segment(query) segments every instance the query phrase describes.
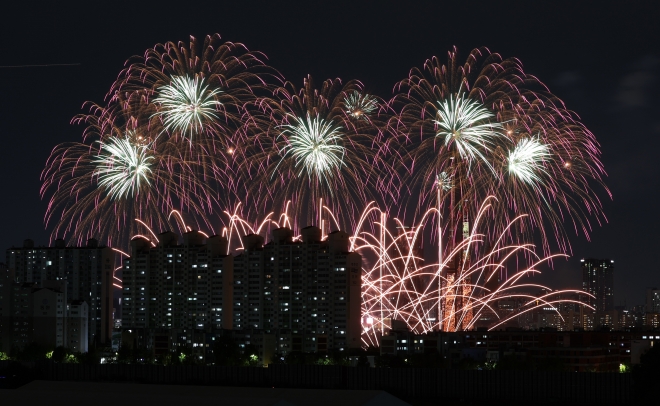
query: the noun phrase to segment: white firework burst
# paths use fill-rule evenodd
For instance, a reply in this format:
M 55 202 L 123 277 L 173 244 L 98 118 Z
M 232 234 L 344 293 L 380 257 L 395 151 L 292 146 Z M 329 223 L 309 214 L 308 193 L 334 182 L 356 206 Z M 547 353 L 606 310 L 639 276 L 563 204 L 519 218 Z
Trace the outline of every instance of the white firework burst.
M 444 142 L 447 147 L 454 145 L 461 158 L 471 161 L 480 160 L 494 172 L 494 168 L 483 153 L 490 153 L 494 140 L 500 137 L 504 137 L 503 124 L 496 121 L 494 114 L 477 101 L 466 99 L 461 93 L 438 103 L 437 119 L 433 121 L 438 128 L 435 136 L 444 138 Z
M 150 184 L 149 177 L 152 172 L 151 167 L 153 157 L 149 155 L 147 146 L 131 142 L 131 138 L 134 138 L 133 134 L 128 134 L 124 140 L 113 136 L 101 144 L 101 151 L 94 161 L 96 167 L 94 175 L 98 177 L 98 187 L 105 187 L 112 199 L 117 199 L 134 196 L 142 186 Z
M 447 191 L 451 190 L 453 186 L 451 176 L 444 171 L 437 175 L 436 183 L 438 188 L 442 190 L 443 191 Z
M 216 111 L 221 104 L 215 97 L 223 91 L 219 89 L 209 89 L 208 85 L 204 85 L 204 80 L 197 77 L 193 78 L 185 76 L 173 76 L 169 85 L 162 86 L 158 90 L 158 97 L 152 100 L 161 107 L 155 115 L 162 117 L 165 128 L 170 132 L 179 131 L 192 137 L 194 133 L 202 131 L 204 123 L 217 118 Z
M 538 174 L 545 173 L 543 162 L 548 160 L 551 156 L 548 147 L 537 139 L 533 138 L 523 138 L 515 145 L 514 149 L 510 151 L 507 160 L 509 172 L 519 179 L 523 182 L 532 185 L 539 183 L 542 181 Z
M 352 92 L 344 97 L 344 106 L 347 114 L 356 119 L 363 119 L 367 120 L 367 116 L 379 108 L 377 100 L 374 96 L 368 94 L 364 94 L 356 90 Z
M 339 169 L 343 164 L 345 149 L 340 143 L 342 138 L 341 127 L 337 126 L 330 122 L 317 117 L 311 118 L 308 113 L 305 119 L 292 116 L 293 124 L 282 125 L 282 133 L 287 139 L 287 144 L 282 150 L 283 160 L 291 155 L 295 161 L 295 167 L 299 168 L 298 177 L 306 172 L 309 177 L 313 176 L 322 181 L 328 182 L 328 178 L 333 176 L 333 171 Z

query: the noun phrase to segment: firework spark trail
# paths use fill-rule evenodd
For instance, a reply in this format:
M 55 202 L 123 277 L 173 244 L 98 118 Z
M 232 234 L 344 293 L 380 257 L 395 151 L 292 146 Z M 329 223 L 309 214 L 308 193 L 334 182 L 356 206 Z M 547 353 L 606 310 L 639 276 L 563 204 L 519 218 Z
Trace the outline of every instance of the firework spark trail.
M 261 114 L 255 120 L 253 148 L 246 153 L 259 168 L 257 176 L 252 179 L 252 195 L 258 198 L 256 205 L 260 207 L 272 207 L 279 210 L 290 200 L 298 213 L 308 209 L 307 220 L 317 218 L 323 209 L 317 202 L 323 200 L 337 215 L 336 220 L 345 227 L 359 215 L 358 207 L 381 195 L 382 184 L 393 182 L 399 177 L 392 172 L 390 163 L 386 160 L 388 144 L 380 129 L 382 125 L 376 113 L 380 105 L 376 97 L 365 92 L 361 83 L 357 81 L 350 81 L 344 84 L 338 79 L 324 81 L 318 89 L 309 76 L 299 90 L 290 81 L 275 91 L 274 97 L 257 101 Z
M 211 183 L 220 192 L 214 197 L 222 202 L 219 207 L 229 207 L 237 201 L 246 199 L 249 193 L 247 189 L 259 166 L 258 162 L 245 155 L 250 146 L 248 137 L 249 129 L 257 124 L 249 108 L 259 100 L 271 95 L 276 86 L 282 83 L 281 75 L 263 62 L 267 59 L 263 53 L 251 51 L 241 43 L 223 42 L 219 34 L 206 36 L 202 42 L 191 36 L 189 42 L 167 42 L 146 50 L 143 56 L 135 56 L 129 59 L 108 93 L 108 108 L 120 109 L 140 98 L 147 106 L 143 113 L 150 119 L 152 136 L 160 143 L 167 143 L 167 153 L 181 157 L 192 166 L 187 170 L 200 181 Z
M 573 290 L 552 291 L 540 284 L 524 282 L 523 277 L 542 273 L 536 268 L 554 258 L 567 256 L 562 254 L 541 257 L 536 254 L 534 244 L 509 244 L 508 229 L 528 216 L 521 215 L 514 219 L 502 233 L 489 243 L 489 250 L 472 250 L 471 246 L 487 244 L 488 236 L 477 231 L 489 213 L 497 207 L 495 197 L 488 197 L 479 208 L 474 228 L 470 235 L 450 250 L 441 263 L 433 262 L 424 264 L 423 259 L 415 255 L 414 250 L 418 239 L 423 238 L 421 231 L 439 213 L 434 209 L 429 209 L 413 230 L 393 235 L 384 220 L 387 214 L 370 201 L 356 222 L 358 229 L 349 239 L 350 249 L 363 255 L 362 283 L 362 298 L 363 342 L 365 346 L 378 345 L 378 338 L 388 327 L 389 320 L 401 320 L 416 335 L 438 330 L 451 331 L 474 328 L 482 315 L 494 315 L 495 319 L 488 327 L 495 328 L 536 309 L 546 307 L 557 309 L 556 305 L 572 303 L 593 309 L 582 301 L 560 297 L 567 294 L 588 295 L 585 291 Z M 226 211 L 222 234 L 229 242 L 227 253 L 240 253 L 243 249 L 241 235 L 256 234 L 267 238 L 272 228 L 278 228 L 294 222 L 286 211 L 273 220 L 273 211 L 258 221 L 249 221 L 241 216 L 240 203 L 231 211 Z M 480 252 L 468 261 L 465 269 L 455 280 L 449 280 L 442 272 L 455 257 L 462 256 L 466 252 Z M 518 263 L 523 258 L 532 258 L 527 265 L 512 271 L 507 279 L 495 285 L 490 283 L 491 278 Z M 520 300 L 521 304 L 516 312 L 503 314 L 498 310 L 497 303 L 502 300 Z M 169 215 L 176 218 L 177 226 L 186 231 L 190 230 L 178 211 Z M 455 309 L 440 311 L 441 305 L 451 299 L 461 303 Z M 139 221 L 140 226 L 147 228 L 148 233 L 135 236 L 147 239 L 146 234 L 156 235 L 146 223 Z M 547 289 L 549 293 L 538 295 L 527 293 L 529 289 L 540 290 Z M 458 287 L 471 287 L 467 295 Z M 394 218 L 395 223 L 400 227 L 404 223 Z M 323 232 L 322 241 L 329 235 Z M 332 217 L 328 207 L 323 208 Z
M 169 42 L 147 50 L 143 56 L 130 59 L 107 94 L 107 106 L 85 103 L 91 112 L 76 117 L 73 121 L 85 125 L 82 143 L 61 144 L 54 149 L 42 174 L 42 198 L 50 198 L 44 222 L 55 225 L 51 238 L 65 237 L 77 243 L 95 236 L 112 245 L 124 245 L 132 231 L 133 218 L 139 217 L 152 226 L 163 226 L 167 221 L 162 214 L 173 209 L 182 209 L 193 215 L 197 224 L 207 224 L 208 216 L 220 207 L 225 207 L 238 195 L 252 174 L 238 163 L 245 162 L 242 145 L 246 128 L 253 121 L 244 107 L 261 93 L 270 93 L 272 86 L 265 79 L 278 81 L 279 74 L 262 62 L 265 58 L 261 53 L 250 52 L 244 45 L 221 41 L 219 35 L 207 36 L 202 43 L 191 37 L 190 44 Z
M 520 62 L 513 58 L 505 59 L 485 48 L 477 48 L 469 54 L 464 64 L 460 64 L 456 49 L 452 50 L 444 64 L 435 57 L 426 61 L 423 68 L 413 68 L 409 76 L 396 86 L 398 93 L 388 104 L 388 108 L 396 113 L 388 123 L 388 131 L 397 135 L 400 157 L 398 172 L 406 173 L 405 182 L 409 189 L 421 191 L 421 202 L 412 198 L 413 209 L 421 215 L 429 206 L 440 207 L 445 215 L 445 227 L 455 232 L 449 238 L 458 242 L 462 219 L 474 219 L 480 201 L 490 194 L 498 196 L 500 219 L 493 222 L 488 232 L 495 235 L 508 224 L 515 213 L 526 212 L 530 217 L 528 227 L 516 230 L 525 238 L 530 238 L 533 232 L 541 233 L 543 250 L 547 254 L 555 244 L 561 251 L 571 252 L 564 223 L 572 225 L 576 233 L 589 234 L 594 219 L 599 223 L 605 219 L 600 201 L 591 185 L 600 185 L 609 193 L 602 181 L 604 173 L 598 144 L 593 135 L 539 79 L 525 73 Z M 453 191 L 444 194 L 441 206 L 435 203 L 434 178 L 445 172 L 452 180 Z M 473 207 L 466 214 L 465 207 Z
M 486 244 L 488 236 L 475 231 L 488 212 L 494 209 L 495 198 L 489 198 L 481 207 L 475 220 L 475 228 L 468 237 L 452 249 L 440 264 L 434 263 L 418 266 L 412 251 L 419 234 L 406 235 L 407 244 L 397 244 L 397 238 L 390 234 L 385 248 L 380 247 L 378 239 L 373 233 L 363 232 L 363 237 L 354 237 L 356 242 L 364 242 L 353 246 L 356 251 L 376 255 L 382 252 L 391 252 L 393 246 L 408 248 L 408 252 L 400 252 L 392 256 L 388 255 L 378 260 L 387 264 L 389 273 L 381 278 L 379 274 L 380 262 L 370 268 L 363 270 L 363 320 L 371 320 L 370 324 L 364 326 L 363 342 L 367 345 L 376 345 L 382 327 L 388 319 L 397 319 L 405 322 L 412 332 L 421 334 L 451 326 L 455 329 L 472 329 L 483 314 L 493 314 L 499 319 L 489 327 L 494 328 L 510 321 L 521 315 L 541 307 L 561 303 L 574 303 L 589 307 L 584 302 L 557 298 L 566 294 L 587 294 L 581 291 L 571 290 L 556 291 L 540 296 L 527 294 L 520 291 L 527 289 L 549 289 L 541 284 L 521 283 L 522 276 L 541 273 L 535 268 L 564 254 L 538 257 L 532 244 L 505 244 L 509 229 L 527 216 L 520 216 L 513 220 L 490 245 L 490 249 L 467 261 L 468 265 L 455 280 L 448 280 L 440 271 L 448 266 L 451 261 L 465 252 L 475 252 L 469 246 Z M 512 258 L 535 258 L 529 265 L 515 271 L 494 289 L 488 289 L 487 284 L 494 275 L 507 268 Z M 519 311 L 514 314 L 503 316 L 499 315 L 496 306 L 497 302 L 506 299 L 525 299 Z M 445 314 L 434 314 L 434 310 L 442 308 L 441 303 L 453 298 L 461 300 L 461 305 L 453 311 Z M 434 211 L 430 209 L 414 229 L 421 230 Z M 427 285 L 422 289 L 415 289 L 414 279 L 423 279 Z M 470 286 L 470 295 L 464 295 L 459 287 Z M 384 318 L 377 317 L 383 310 L 384 305 Z M 449 323 L 451 318 L 457 319 L 456 323 Z M 437 285 L 443 286 L 440 291 L 436 290 Z
M 110 246 L 124 246 L 135 231 L 134 219 L 138 217 L 153 227 L 164 227 L 168 222 L 163 214 L 179 207 L 195 216 L 196 225 L 208 224 L 208 216 L 218 204 L 216 191 L 212 182 L 208 182 L 196 176 L 204 162 L 195 161 L 179 154 L 180 148 L 173 148 L 168 140 L 158 142 L 152 137 L 153 121 L 143 113 L 144 106 L 138 103 L 126 105 L 123 109 L 110 112 L 93 104 L 91 114 L 81 116 L 75 119 L 88 125 L 85 131 L 85 142 L 62 144 L 53 149 L 42 174 L 42 197 L 50 196 L 45 219 L 46 224 L 54 224 L 51 237 L 55 239 L 65 236 L 76 244 L 84 243 L 88 238 L 96 238 Z

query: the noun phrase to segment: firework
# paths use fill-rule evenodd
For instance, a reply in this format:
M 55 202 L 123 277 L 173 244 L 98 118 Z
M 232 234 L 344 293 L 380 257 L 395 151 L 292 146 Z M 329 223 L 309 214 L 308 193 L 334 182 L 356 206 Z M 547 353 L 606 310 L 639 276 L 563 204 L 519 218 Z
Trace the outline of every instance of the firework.
M 208 140 L 220 140 L 218 144 L 207 145 L 199 140 L 194 141 L 199 147 L 209 149 L 214 153 L 223 153 L 241 143 L 244 125 L 248 124 L 250 120 L 244 107 L 248 103 L 254 101 L 260 91 L 270 93 L 268 80 L 280 80 L 276 71 L 262 63 L 266 56 L 257 52 L 251 52 L 241 43 L 222 42 L 219 34 L 204 38 L 203 44 L 192 36 L 188 44 L 183 42 L 159 44 L 145 52 L 144 57 L 136 56 L 129 60 L 108 94 L 111 104 L 122 104 L 124 100 L 142 96 L 152 108 L 152 114 L 162 119 L 166 136 L 187 138 L 192 141 L 196 135 L 205 132 Z
M 263 62 L 267 58 L 262 53 L 249 51 L 243 44 L 222 41 L 219 35 L 215 34 L 200 41 L 191 36 L 190 42 L 167 42 L 146 50 L 143 56 L 135 56 L 128 60 L 126 68 L 122 70 L 108 93 L 108 110 L 125 110 L 127 105 L 141 104 L 144 110 L 139 113 L 149 124 L 149 132 L 158 149 L 167 149 L 166 155 L 177 156 L 187 166 L 181 170 L 218 191 L 224 205 L 232 204 L 237 194 L 245 198 L 246 189 L 254 173 L 254 166 L 249 158 L 245 157 L 248 128 L 254 127 L 255 123 L 248 106 L 256 106 L 257 100 L 271 94 L 276 84 L 282 83 L 279 74 Z
M 319 201 L 330 204 L 343 220 L 355 218 L 357 207 L 367 201 L 372 194 L 378 194 L 379 184 L 390 181 L 394 177 L 388 169 L 389 165 L 383 160 L 385 146 L 377 124 L 375 110 L 377 103 L 374 97 L 365 93 L 360 82 L 352 81 L 344 84 L 339 80 L 326 80 L 318 90 L 310 77 L 299 91 L 289 82 L 275 93 L 276 99 L 272 99 L 262 105 L 261 132 L 255 137 L 258 150 L 250 155 L 253 162 L 258 162 L 259 170 L 256 177 L 253 195 L 259 197 L 259 207 L 282 208 L 290 198 L 298 211 L 309 207 L 308 220 L 318 218 L 320 211 Z
M 421 199 L 413 198 L 414 210 L 421 214 L 432 205 L 445 212 L 444 220 L 448 243 L 454 244 L 461 240 L 460 230 L 469 228 L 479 202 L 491 194 L 498 196 L 498 217 L 491 225 L 489 232 L 496 233 L 505 227 L 516 213 L 527 212 L 531 217 L 527 227 L 518 226 L 517 230 L 528 236 L 535 230 L 540 232 L 546 254 L 556 242 L 562 251 L 571 251 L 563 224 L 573 224 L 575 230 L 589 235 L 591 218 L 599 222 L 604 219 L 600 201 L 591 186 L 602 184 L 603 171 L 598 145 L 592 133 L 537 79 L 525 73 L 517 59 L 504 59 L 484 48 L 472 50 L 464 65 L 460 65 L 456 50 L 450 52 L 448 62 L 444 65 L 436 58 L 426 61 L 423 69 L 412 68 L 409 77 L 398 84 L 398 93 L 388 106 L 399 112 L 388 124 L 389 131 L 398 137 L 402 159 L 399 172 L 407 174 L 405 184 L 412 191 L 421 193 Z M 454 187 L 437 202 L 435 198 L 435 178 L 444 171 L 452 179 Z M 579 168 L 573 167 L 576 161 L 580 161 Z
M 241 141 L 244 127 L 249 125 L 250 117 L 243 106 L 256 98 L 256 93 L 270 88 L 265 79 L 277 78 L 277 73 L 263 64 L 263 54 L 250 52 L 244 45 L 221 41 L 219 35 L 207 36 L 202 44 L 192 37 L 189 44 L 169 42 L 147 50 L 143 56 L 130 59 L 108 92 L 108 106 L 91 105 L 91 113 L 76 117 L 75 122 L 86 124 L 82 143 L 62 144 L 54 150 L 42 175 L 42 197 L 52 193 L 46 216 L 46 223 L 56 222 L 53 238 L 65 234 L 76 240 L 94 235 L 119 244 L 127 239 L 133 218 L 140 217 L 155 225 L 164 225 L 161 213 L 173 208 L 187 209 L 203 224 L 216 207 L 219 197 L 230 201 L 244 183 L 243 176 L 234 163 L 242 161 Z
M 525 314 L 544 307 L 553 307 L 560 319 L 559 304 L 576 304 L 594 310 L 580 299 L 589 295 L 585 292 L 573 290 L 553 291 L 526 278 L 540 273 L 539 267 L 551 260 L 565 255 L 540 256 L 536 254 L 534 244 L 509 243 L 506 230 L 491 240 L 478 230 L 494 208 L 496 198 L 490 197 L 478 209 L 474 227 L 469 236 L 444 257 L 441 263 L 424 261 L 418 248 L 424 236 L 422 232 L 438 213 L 433 209 L 427 212 L 419 223 L 406 229 L 397 218 L 389 221 L 397 224 L 398 233 L 392 233 L 388 220 L 388 214 L 372 202 L 365 207 L 356 222 L 356 232 L 349 237 L 351 251 L 360 253 L 363 259 L 362 280 L 362 314 L 363 326 L 362 337 L 364 346 L 378 345 L 378 338 L 388 327 L 391 320 L 403 321 L 415 335 L 439 330 L 446 331 L 468 330 L 478 326 L 492 329 L 512 321 Z M 221 228 L 207 233 L 221 235 L 228 240 L 227 254 L 243 252 L 241 236 L 252 234 L 262 235 L 267 241 L 271 230 L 292 226 L 299 222 L 288 214 L 289 205 L 278 217 L 271 213 L 253 222 L 242 216 L 240 203 L 231 211 L 225 211 Z M 465 252 L 482 252 L 464 264 L 465 268 L 461 274 L 449 277 L 442 270 Z M 174 222 L 173 227 L 184 233 L 190 230 L 180 213 L 174 212 L 168 217 Z M 158 242 L 158 238 L 152 229 L 143 222 L 137 222 L 145 231 L 135 236 Z M 518 302 L 517 308 L 500 311 L 497 303 L 508 300 Z M 509 228 L 526 219 L 526 215 L 520 215 L 509 224 Z M 324 205 L 324 209 L 332 219 L 337 217 Z M 484 250 L 474 250 L 473 246 L 489 246 Z M 294 240 L 299 238 L 299 230 L 293 230 Z M 328 234 L 323 232 L 320 239 L 327 240 Z M 463 289 L 466 284 L 470 286 L 469 290 Z M 530 291 L 543 292 L 536 295 Z
M 546 173 L 543 166 L 544 160 L 548 160 L 551 156 L 548 150 L 547 146 L 532 138 L 524 138 L 519 140 L 513 149 L 509 152 L 508 159 L 508 171 L 523 182 L 535 186 L 542 183 L 541 175 Z
M 156 115 L 162 116 L 165 129 L 171 133 L 179 132 L 190 137 L 192 142 L 193 133 L 203 131 L 204 124 L 218 118 L 216 113 L 220 103 L 214 98 L 221 92 L 220 88 L 209 90 L 207 85 L 204 85 L 204 81 L 197 76 L 193 79 L 188 77 L 173 76 L 170 84 L 158 88 L 158 96 L 152 101 L 160 107 Z
M 450 176 L 445 172 L 441 172 L 441 173 L 437 175 L 436 184 L 437 184 L 437 188 L 442 191 L 448 191 L 452 189 L 452 181 Z
M 331 122 L 326 122 L 317 116 L 312 119 L 308 114 L 305 119 L 291 117 L 292 124 L 283 125 L 282 136 L 288 137 L 289 142 L 284 147 L 281 152 L 284 161 L 290 154 L 295 160 L 294 167 L 299 168 L 298 177 L 306 173 L 307 177 L 313 177 L 329 185 L 327 176 L 332 176 L 334 172 L 341 169 L 345 148 L 340 145 L 342 128 L 338 126 L 333 126 Z
M 444 146 L 449 149 L 454 146 L 460 158 L 470 163 L 475 160 L 479 160 L 492 171 L 492 166 L 486 156 L 491 150 L 494 138 L 502 136 L 502 124 L 494 121 L 494 115 L 477 101 L 469 100 L 462 94 L 456 95 L 450 95 L 448 99 L 438 103 L 437 118 L 433 121 L 437 128 L 436 137 L 444 138 Z
M 131 198 L 139 191 L 143 184 L 150 185 L 149 177 L 152 172 L 151 167 L 153 157 L 149 155 L 147 146 L 134 144 L 128 135 L 125 139 L 111 138 L 101 143 L 101 151 L 93 162 L 98 166 L 92 176 L 98 176 L 98 186 L 106 188 L 112 199 Z
M 497 200 L 491 197 L 481 205 L 474 220 L 475 226 L 469 235 L 457 245 L 439 262 L 425 263 L 414 250 L 424 236 L 421 232 L 438 212 L 433 209 L 425 213 L 420 223 L 397 235 L 390 232 L 385 220 L 377 224 L 385 238 L 379 237 L 369 230 L 358 230 L 352 238 L 353 244 L 351 248 L 365 257 L 377 257 L 372 266 L 363 269 L 363 320 L 369 319 L 371 323 L 364 323 L 363 340 L 366 345 L 377 345 L 378 337 L 387 326 L 388 320 L 396 319 L 405 322 L 411 331 L 420 334 L 435 330 L 452 331 L 472 329 L 486 318 L 487 327 L 492 329 L 515 319 L 521 315 L 543 307 L 558 308 L 557 303 L 574 303 L 589 307 L 585 302 L 569 299 L 566 295 L 577 296 L 581 294 L 586 297 L 586 293 L 574 290 L 553 291 L 546 287 L 522 279 L 539 273 L 538 266 L 564 255 L 553 255 L 542 257 L 536 254 L 534 245 L 527 243 L 508 243 L 506 229 L 492 240 L 477 230 Z M 500 312 L 496 304 L 502 300 L 515 300 L 520 304 L 515 312 Z M 448 274 L 443 271 L 459 258 L 464 267 L 460 273 Z M 514 227 L 517 222 L 525 221 L 526 216 L 522 215 L 514 219 L 506 228 Z M 462 259 L 464 252 L 480 252 L 468 261 Z M 540 295 L 529 293 L 530 290 L 549 292 Z M 374 206 L 368 210 L 380 210 Z M 479 246 L 489 247 L 482 250 Z
M 164 140 L 160 142 L 155 141 L 149 116 L 142 114 L 143 109 L 139 104 L 120 110 L 109 110 L 96 106 L 92 106 L 92 113 L 78 117 L 77 121 L 87 124 L 84 142 L 58 145 L 52 152 L 41 177 L 43 183 L 41 190 L 42 197 L 50 196 L 45 221 L 47 225 L 55 224 L 50 238 L 66 237 L 73 242 L 79 244 L 89 238 L 96 238 L 112 246 L 122 246 L 134 231 L 134 218 L 141 218 L 154 227 L 161 227 L 167 223 L 162 213 L 180 207 L 192 213 L 198 223 L 205 224 L 208 216 L 218 204 L 217 195 L 212 183 L 201 180 L 194 174 L 204 172 L 199 167 L 203 162 L 189 160 L 175 143 Z
M 108 93 L 108 106 L 96 106 L 74 121 L 86 124 L 82 142 L 59 145 L 53 151 L 42 174 L 42 196 L 50 196 L 45 223 L 54 225 L 53 238 L 65 235 L 77 243 L 93 236 L 120 246 L 140 227 L 165 227 L 170 218 L 162 214 L 175 210 L 185 232 L 181 210 L 188 212 L 197 228 L 210 225 L 209 216 L 241 199 L 254 202 L 256 212 L 281 210 L 285 213 L 276 220 L 269 215 L 260 223 L 247 223 L 234 209 L 223 231 L 231 242 L 239 235 L 264 232 L 270 225 L 295 227 L 317 223 L 325 234 L 332 228 L 355 230 L 352 248 L 377 258 L 363 272 L 365 316 L 377 321 L 370 328 L 383 332 L 386 319 L 400 318 L 414 331 L 471 329 L 484 312 L 495 312 L 491 304 L 505 296 L 529 299 L 523 310 L 552 302 L 553 298 L 513 294 L 515 290 L 531 284 L 521 284 L 521 277 L 535 272 L 535 266 L 554 257 L 547 255 L 556 243 L 561 252 L 571 252 L 564 223 L 588 236 L 592 221 L 604 219 L 599 199 L 592 188 L 605 176 L 595 136 L 537 79 L 525 73 L 518 59 L 504 59 L 484 48 L 473 50 L 462 66 L 454 49 L 444 65 L 434 58 L 397 85 L 397 95 L 386 104 L 357 81 L 326 80 L 317 88 L 309 76 L 299 90 L 290 81 L 283 84 L 277 72 L 263 63 L 265 56 L 214 35 L 199 41 L 160 44 L 129 60 Z M 437 262 L 424 265 L 416 249 L 423 227 L 431 228 L 438 250 Z M 423 219 L 412 229 L 391 235 L 386 225 L 391 210 Z M 539 232 L 546 257 L 539 257 L 531 245 L 522 243 Z M 531 261 L 529 267 L 509 272 L 511 257 Z M 289 207 L 301 214 L 299 220 L 286 214 Z M 384 209 L 367 202 L 380 199 Z M 529 213 L 526 222 L 519 219 L 520 212 Z M 504 275 L 502 282 L 493 283 L 497 274 Z
M 355 90 L 345 96 L 343 101 L 346 113 L 354 119 L 364 120 L 368 120 L 370 116 L 377 112 L 379 105 L 377 98 L 369 94 Z

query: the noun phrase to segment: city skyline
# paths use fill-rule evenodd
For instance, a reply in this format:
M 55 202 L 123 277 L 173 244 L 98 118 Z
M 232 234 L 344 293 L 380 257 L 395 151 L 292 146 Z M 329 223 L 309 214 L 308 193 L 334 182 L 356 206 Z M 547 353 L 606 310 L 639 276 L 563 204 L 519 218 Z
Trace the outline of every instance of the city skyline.
M 457 45 L 464 55 L 474 47 L 484 45 L 506 57 L 519 57 L 528 72 L 539 77 L 574 110 L 580 115 L 602 145 L 605 170 L 611 175 L 604 180 L 613 191 L 614 201 L 603 200 L 604 212 L 611 222 L 603 226 L 594 225 L 591 244 L 581 236 L 570 235 L 574 257 L 568 262 L 556 261 L 553 270 L 547 270 L 553 287 L 578 287 L 580 282 L 579 259 L 590 257 L 610 257 L 618 262 L 615 277 L 615 305 L 626 300 L 628 305 L 642 304 L 646 287 L 659 285 L 653 270 L 646 265 L 640 252 L 653 252 L 650 245 L 658 242 L 645 236 L 656 221 L 651 211 L 644 220 L 630 217 L 634 213 L 645 213 L 645 209 L 634 205 L 649 201 L 654 192 L 657 170 L 646 171 L 652 182 L 644 184 L 648 190 L 632 193 L 637 186 L 624 178 L 628 167 L 621 151 L 615 137 L 616 133 L 610 127 L 622 124 L 611 111 L 633 116 L 652 106 L 654 101 L 648 99 L 644 83 L 652 84 L 657 71 L 654 55 L 649 56 L 642 45 L 629 46 L 632 51 L 626 62 L 594 69 L 594 62 L 570 56 L 581 55 L 580 45 L 585 43 L 581 36 L 589 32 L 587 24 L 573 34 L 557 33 L 566 55 L 538 35 L 522 40 L 520 44 L 506 42 L 506 32 L 492 36 L 484 34 L 491 23 L 481 13 L 477 19 L 485 28 L 477 28 L 466 38 L 452 38 L 449 26 L 441 39 L 417 41 L 401 52 L 406 55 L 376 73 L 368 64 L 369 57 L 384 63 L 369 47 L 352 46 L 348 41 L 339 49 L 330 45 L 337 43 L 329 34 L 316 39 L 325 53 L 303 45 L 307 40 L 299 38 L 291 39 L 289 44 L 301 44 L 291 50 L 225 20 L 228 29 L 199 27 L 164 30 L 153 30 L 143 36 L 120 38 L 121 46 L 113 46 L 112 51 L 101 54 L 88 54 L 80 67 L 53 67 L 48 69 L 82 69 L 77 71 L 12 71 L 12 75 L 62 75 L 74 91 L 65 90 L 52 83 L 54 92 L 46 92 L 46 98 L 58 93 L 58 99 L 67 100 L 66 109 L 49 103 L 53 121 L 60 124 L 44 128 L 58 132 L 57 139 L 42 135 L 44 148 L 32 147 L 44 159 L 30 159 L 28 164 L 40 170 L 49 149 L 59 142 L 77 140 L 83 128 L 66 124 L 72 117 L 81 111 L 78 107 L 85 100 L 102 101 L 104 91 L 126 59 L 159 42 L 185 40 L 190 33 L 200 37 L 218 31 L 228 40 L 242 42 L 254 49 L 266 52 L 272 65 L 282 70 L 287 78 L 298 85 L 308 72 L 320 80 L 338 76 L 347 80 L 355 78 L 362 80 L 368 88 L 376 89 L 378 94 L 388 95 L 388 87 L 405 75 L 410 66 L 419 66 L 425 59 L 436 55 L 442 59 L 452 45 Z M 15 192 L 28 220 L 22 219 L 25 231 L 12 223 L 17 206 L 7 201 L 4 211 L 12 230 L 25 234 L 6 237 L 5 248 L 19 244 L 25 237 L 46 243 L 46 234 L 40 221 L 45 203 L 38 198 L 38 187 L 31 192 L 25 186 L 39 183 L 33 177 L 35 170 L 7 155 L 4 165 L 23 166 L 29 177 L 11 176 L 9 189 Z M 303 47 L 321 56 L 321 62 L 292 63 L 287 60 L 302 52 Z M 425 30 L 404 24 L 399 33 L 401 43 Z M 645 135 L 657 130 L 652 122 L 643 118 L 633 120 L 633 125 L 646 127 L 652 131 L 637 130 Z M 609 94 L 596 85 L 612 78 L 619 87 Z M 349 52 L 343 63 L 331 61 L 332 56 L 345 51 Z M 257 13 L 254 24 L 270 27 L 268 20 Z M 374 43 L 373 48 L 381 51 L 390 48 L 373 41 L 378 36 L 366 36 Z M 24 126 L 5 129 L 12 134 L 21 134 Z M 589 11 L 576 6 L 572 11 L 577 15 L 585 15 Z M 5 82 L 11 94 L 21 100 L 15 88 Z M 649 153 L 653 148 L 651 143 L 643 152 L 635 150 L 635 154 Z M 73 57 L 76 53 L 64 53 L 56 57 Z M 13 56 L 29 57 L 16 49 Z M 372 18 L 364 17 L 374 27 L 378 26 Z M 533 38 L 541 44 L 528 47 Z M 18 187 L 13 182 L 15 177 L 22 179 Z M 593 23 L 602 30 L 606 23 Z M 600 111 L 590 105 L 601 103 Z M 630 163 L 645 160 L 627 158 Z M 95 90 L 81 90 L 89 85 Z M 2 110 L 12 111 L 11 104 Z M 576 37 L 577 45 L 569 46 Z M 604 47 L 603 42 L 597 42 L 597 46 Z M 600 10 L 607 15 L 612 11 Z M 244 10 L 232 10 L 239 14 Z M 94 73 L 86 69 L 94 67 Z M 11 65 L 4 61 L 0 65 Z

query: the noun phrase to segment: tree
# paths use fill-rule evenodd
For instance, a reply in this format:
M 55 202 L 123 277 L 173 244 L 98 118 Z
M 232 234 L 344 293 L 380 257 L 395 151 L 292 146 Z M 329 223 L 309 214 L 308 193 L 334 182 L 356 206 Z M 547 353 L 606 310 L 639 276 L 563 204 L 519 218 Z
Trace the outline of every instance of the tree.
M 273 355 L 272 364 L 278 365 L 282 365 L 286 364 L 285 360 L 285 356 L 280 352 L 275 352 Z
M 90 348 L 88 352 L 80 354 L 78 358 L 80 363 L 88 365 L 95 365 L 100 364 L 100 357 L 101 359 L 99 352 L 94 348 Z
M 385 354 L 380 356 L 376 357 L 375 362 L 375 367 L 395 368 L 404 367 L 405 365 L 404 359 L 398 356 Z
M 647 350 L 640 358 L 640 364 L 633 367 L 633 379 L 634 391 L 640 403 L 646 401 L 653 405 L 657 398 L 656 386 L 660 379 L 660 346 L 656 345 Z
M 217 337 L 213 345 L 213 357 L 216 365 L 237 366 L 241 364 L 241 357 L 240 350 L 238 345 L 229 334 L 224 334 L 219 337 Z
M 50 357 L 51 361 L 59 363 L 63 363 L 69 353 L 68 349 L 62 346 L 57 346 L 52 352 Z
M 529 361 L 527 357 L 519 355 L 512 354 L 508 355 L 505 355 L 498 360 L 494 368 L 494 369 L 499 370 L 530 370 L 534 369 L 534 365 Z
M 245 346 L 241 359 L 241 365 L 248 366 L 258 366 L 259 362 L 258 349 L 255 345 L 250 344 Z
M 133 351 L 129 343 L 127 342 L 122 342 L 122 344 L 119 349 L 117 353 L 117 362 L 120 363 L 127 363 L 125 364 L 132 363 L 134 360 L 133 355 Z
M 370 367 L 370 364 L 366 354 L 362 354 L 358 356 L 357 367 Z
M 23 349 L 18 352 L 16 359 L 23 361 L 37 361 L 47 359 L 46 354 L 49 352 L 48 349 L 42 346 L 35 342 L 33 342 L 26 345 Z

